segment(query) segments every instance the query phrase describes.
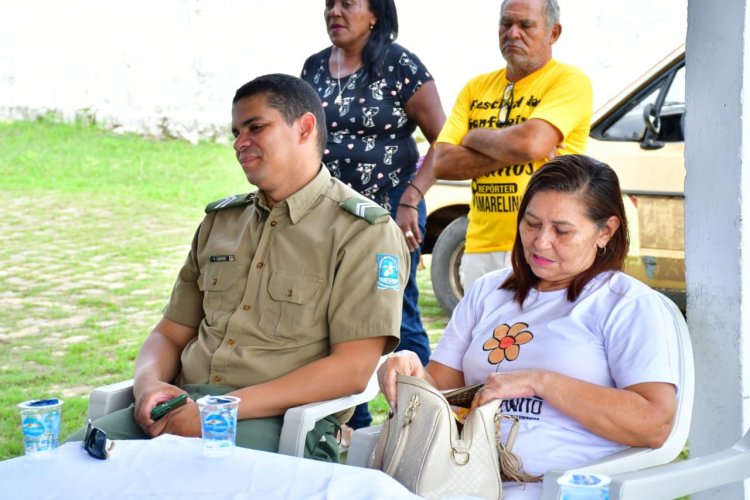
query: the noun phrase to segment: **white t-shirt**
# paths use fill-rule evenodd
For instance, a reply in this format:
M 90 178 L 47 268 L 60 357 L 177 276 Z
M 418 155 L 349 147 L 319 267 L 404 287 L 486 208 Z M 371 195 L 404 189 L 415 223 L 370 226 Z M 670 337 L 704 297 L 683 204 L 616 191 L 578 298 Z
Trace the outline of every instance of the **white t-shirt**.
M 544 292 L 532 290 L 521 308 L 513 299 L 513 293 L 499 288 L 512 270 L 504 269 L 488 274 L 476 281 L 456 308 L 441 340 L 430 359 L 463 372 L 466 384 L 482 383 L 490 373 L 535 369 L 551 370 L 579 379 L 604 386 L 622 388 L 645 382 L 667 382 L 677 386 L 678 372 L 676 340 L 677 336 L 670 314 L 654 291 L 638 281 L 620 272 L 605 272 L 591 280 L 573 304 L 566 299 L 567 290 Z M 568 469 L 621 450 L 626 447 L 598 436 L 538 397 L 503 400 L 500 410 L 519 417 L 520 428 L 513 451 L 521 457 L 526 471 L 533 474 L 542 474 L 550 469 Z

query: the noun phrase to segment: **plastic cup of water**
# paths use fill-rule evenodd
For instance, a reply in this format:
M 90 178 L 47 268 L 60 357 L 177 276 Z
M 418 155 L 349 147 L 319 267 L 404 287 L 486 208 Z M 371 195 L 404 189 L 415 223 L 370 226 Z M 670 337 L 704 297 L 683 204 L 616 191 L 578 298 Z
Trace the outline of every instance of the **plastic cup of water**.
M 55 398 L 31 400 L 16 405 L 20 412 L 25 451 L 26 456 L 36 458 L 46 458 L 52 456 L 59 446 L 59 438 L 63 400 Z
M 561 487 L 561 498 L 564 500 L 609 500 L 609 484 L 612 480 L 608 476 L 596 474 L 565 474 L 556 481 Z
M 232 453 L 235 446 L 237 422 L 237 411 L 240 398 L 233 396 L 204 396 L 196 401 L 200 410 L 203 450 L 204 455 L 211 456 L 225 456 Z

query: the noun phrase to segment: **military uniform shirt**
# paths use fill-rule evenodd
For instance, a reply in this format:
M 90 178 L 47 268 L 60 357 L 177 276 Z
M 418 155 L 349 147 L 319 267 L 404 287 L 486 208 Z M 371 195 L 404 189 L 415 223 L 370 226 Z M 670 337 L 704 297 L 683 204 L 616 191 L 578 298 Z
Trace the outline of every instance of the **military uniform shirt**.
M 380 336 L 390 337 L 385 352 L 392 352 L 398 342 L 401 318 L 402 292 L 409 270 L 408 250 L 399 229 L 385 211 L 330 176 L 326 168 L 321 168 L 318 176 L 301 190 L 269 210 L 262 191 L 242 202 L 228 203 L 229 207 L 209 212 L 197 230 L 187 259 L 178 276 L 164 316 L 172 321 L 198 329 L 198 334 L 183 350 L 178 384 L 207 383 L 238 388 L 273 380 L 328 354 L 332 344 Z M 341 208 L 346 199 L 361 210 L 372 209 L 381 216 L 369 220 Z

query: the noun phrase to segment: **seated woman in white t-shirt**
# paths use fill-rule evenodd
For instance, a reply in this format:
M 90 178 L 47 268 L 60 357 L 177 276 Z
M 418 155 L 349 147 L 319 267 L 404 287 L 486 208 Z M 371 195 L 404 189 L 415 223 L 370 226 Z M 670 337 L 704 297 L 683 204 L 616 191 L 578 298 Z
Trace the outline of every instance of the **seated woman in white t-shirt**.
M 501 411 L 518 416 L 521 426 L 513 451 L 521 457 L 526 473 L 542 474 L 551 469 L 568 469 L 631 446 L 659 448 L 668 436 L 674 419 L 677 366 L 669 341 L 677 336 L 670 315 L 653 290 L 621 272 L 628 249 L 627 223 L 617 176 L 609 166 L 583 155 L 567 155 L 554 158 L 532 176 L 519 208 L 518 231 L 512 253 L 512 267 L 489 273 L 474 283 L 456 308 L 442 338 L 425 369 L 414 354 L 407 351 L 393 354 L 379 370 L 380 385 L 388 401 L 396 401 L 396 373 L 424 378 L 440 390 L 484 382 L 485 386 L 475 399 L 474 406 L 496 398 L 502 399 Z M 541 490 L 541 483 L 520 486 L 506 483 L 503 498 L 537 498 Z

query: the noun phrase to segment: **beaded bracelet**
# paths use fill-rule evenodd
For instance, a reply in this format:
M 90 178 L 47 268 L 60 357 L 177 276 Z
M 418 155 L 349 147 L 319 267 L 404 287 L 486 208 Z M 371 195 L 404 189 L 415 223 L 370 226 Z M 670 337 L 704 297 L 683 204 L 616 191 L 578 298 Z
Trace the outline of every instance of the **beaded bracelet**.
M 408 207 L 409 208 L 413 209 L 417 211 L 419 211 L 418 207 L 410 204 L 403 203 L 399 203 L 398 206 Z
M 424 195 L 423 191 L 419 189 L 416 185 L 411 182 L 413 181 L 408 181 L 407 185 L 410 187 L 414 188 L 420 194 L 421 198 L 424 198 L 425 195 Z

